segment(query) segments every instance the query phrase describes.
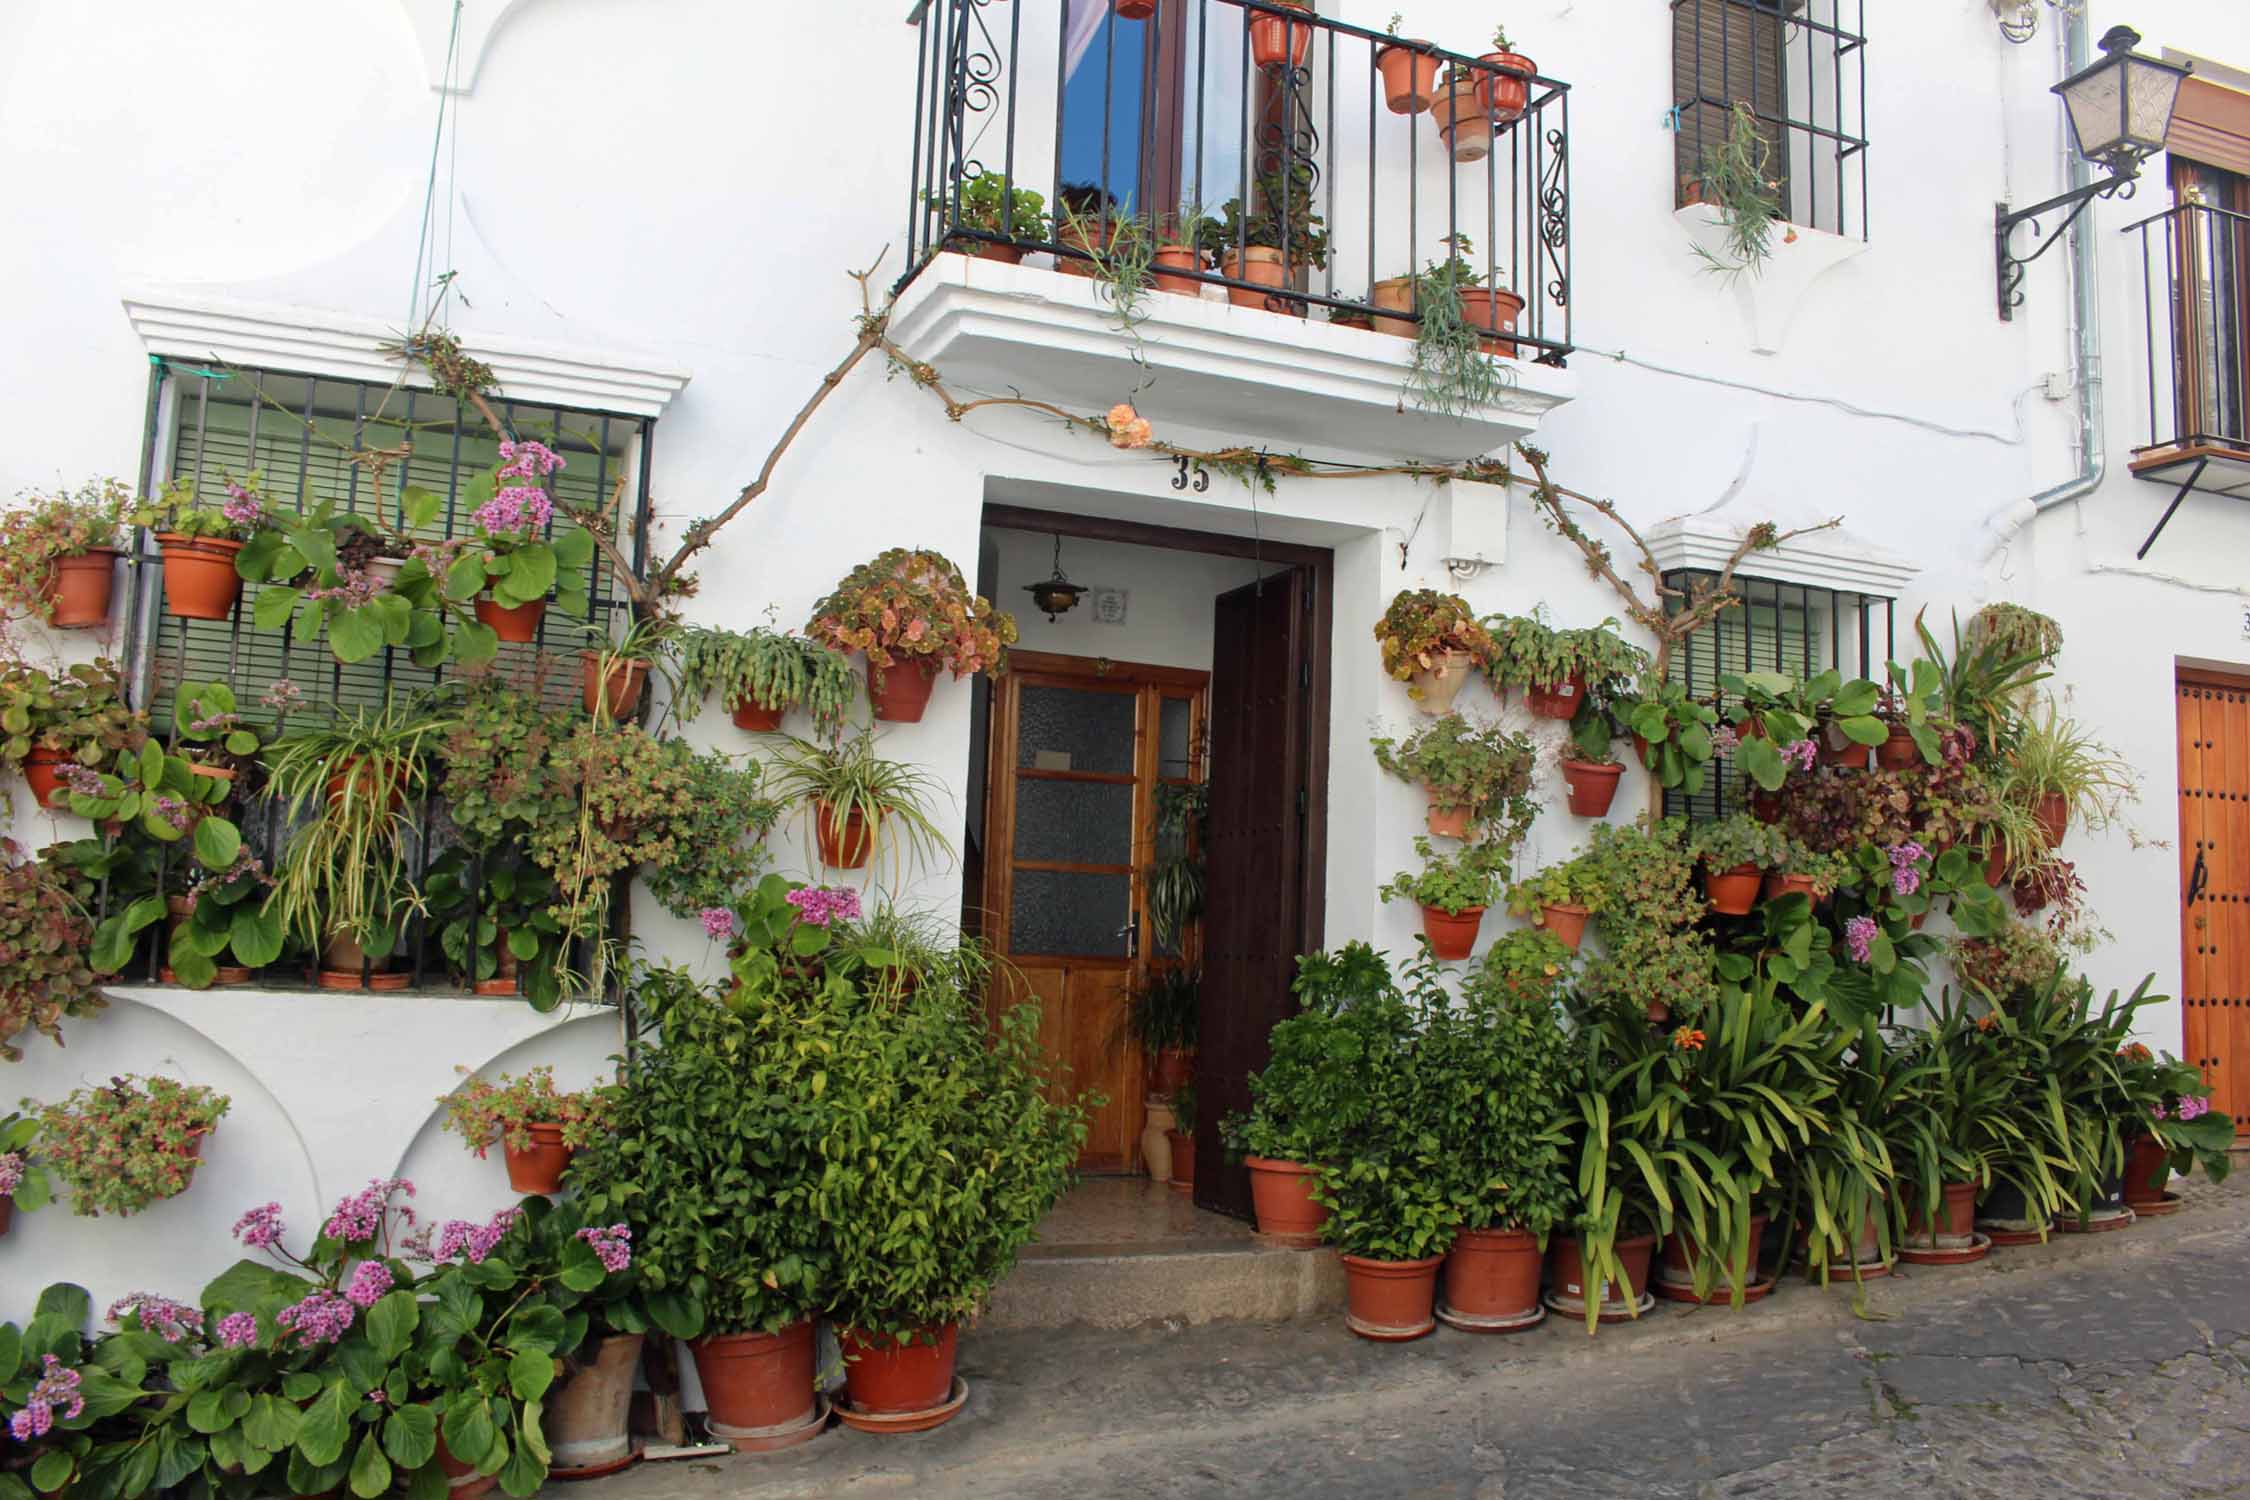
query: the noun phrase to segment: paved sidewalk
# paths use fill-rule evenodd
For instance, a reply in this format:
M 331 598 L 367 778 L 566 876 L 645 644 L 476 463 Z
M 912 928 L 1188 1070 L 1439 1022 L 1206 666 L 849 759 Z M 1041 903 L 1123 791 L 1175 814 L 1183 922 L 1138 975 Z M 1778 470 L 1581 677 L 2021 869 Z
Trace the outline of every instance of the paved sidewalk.
M 936 1433 L 893 1439 L 834 1430 L 801 1450 L 767 1457 L 650 1465 L 579 1492 L 579 1500 L 701 1500 L 895 1493 L 920 1497 L 1284 1496 L 1294 1500 L 1419 1496 L 1522 1500 L 1574 1497 L 1769 1497 L 2250 1496 L 2250 1188 L 2197 1186 L 2183 1212 L 2123 1231 L 2001 1252 L 1975 1268 L 1913 1270 L 1868 1285 L 1863 1317 L 1850 1290 L 1791 1283 L 1742 1313 L 1669 1307 L 1592 1339 L 1558 1319 L 1522 1335 L 1485 1339 L 1446 1330 L 1409 1346 L 1369 1345 L 1330 1323 L 964 1334 L 961 1367 L 973 1390 L 964 1415 Z

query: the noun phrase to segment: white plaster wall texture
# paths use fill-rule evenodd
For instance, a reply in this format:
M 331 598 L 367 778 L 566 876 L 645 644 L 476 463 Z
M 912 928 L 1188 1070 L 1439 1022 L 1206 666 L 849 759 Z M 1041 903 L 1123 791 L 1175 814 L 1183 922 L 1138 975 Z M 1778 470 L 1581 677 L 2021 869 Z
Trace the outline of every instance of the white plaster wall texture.
M 2032 389 L 2071 364 L 2064 254 L 2033 266 L 2015 322 L 1993 316 L 1990 204 L 2041 199 L 2061 187 L 2053 27 L 2024 48 L 2001 43 L 1981 2 L 1870 9 L 1868 243 L 1796 291 L 1728 288 L 1700 269 L 1672 207 L 1669 29 L 1660 7 L 1626 25 L 1612 7 L 1544 1 L 1507 19 L 1546 73 L 1571 81 L 1571 233 L 1578 397 L 1539 433 L 1566 483 L 1615 498 L 1639 524 L 1708 509 L 1735 521 L 1843 515 L 1853 531 L 1922 565 L 1901 616 L 2012 597 L 2056 615 L 2070 636 L 2057 687 L 2146 773 L 2143 835 L 2176 838 L 2170 676 L 2178 658 L 2238 664 L 2247 511 L 2193 497 L 2144 567 L 2131 554 L 2168 495 L 2123 475 L 2129 445 L 2146 440 L 2137 245 L 2117 231 L 2160 203 L 2161 164 L 2138 201 L 2096 204 L 2109 478 L 2091 495 L 1996 538 L 1985 522 L 2076 470 L 2074 409 Z M 915 42 L 899 3 L 747 7 L 716 0 L 469 0 L 454 136 L 440 159 L 433 261 L 458 272 L 457 332 L 628 352 L 694 377 L 659 422 L 652 493 L 660 546 L 733 493 L 850 338 L 857 269 L 890 244 L 876 287 L 897 275 Z M 403 325 L 409 308 L 445 32 L 446 0 L 224 0 L 198 7 L 32 0 L 0 9 L 0 178 L 25 207 L 0 243 L 8 338 L 0 342 L 0 493 L 139 468 L 148 362 L 119 305 L 127 285 L 196 286 L 212 295 Z M 1327 935 L 1407 947 L 1416 922 L 1372 893 L 1409 859 L 1419 797 L 1374 771 L 1365 736 L 1410 722 L 1404 690 L 1381 679 L 1368 631 L 1395 590 L 1449 582 L 1425 518 L 1433 492 L 1405 478 L 1177 495 L 1168 467 L 1010 411 L 949 423 L 935 401 L 869 363 L 838 390 L 757 503 L 706 558 L 695 617 L 715 623 L 795 622 L 839 574 L 883 545 L 933 546 L 972 566 L 987 498 L 1327 545 L 1337 550 Z M 141 1287 L 181 1292 L 230 1255 L 224 1229 L 245 1204 L 278 1197 L 300 1225 L 367 1174 L 407 1164 L 436 1211 L 465 1214 L 504 1199 L 498 1169 L 431 1139 L 432 1068 L 552 1060 L 586 1078 L 615 1044 L 601 1017 L 562 1024 L 466 1003 L 139 994 L 11 1072 L 15 1094 L 48 1095 L 125 1069 L 167 1067 L 231 1087 L 237 1104 L 191 1194 L 130 1228 L 37 1215 L 0 1243 L 0 1316 L 22 1311 L 39 1278 L 68 1270 L 106 1296 Z M 2102 982 L 2178 984 L 2176 851 L 2073 833 L 2072 850 L 2117 941 L 2090 965 Z M 1617 607 L 1515 496 L 1509 561 L 1462 589 L 1475 605 L 1589 624 Z M 2093 31 L 2128 20 L 2155 46 L 2250 63 L 2250 12 L 2191 0 L 2090 5 Z M 944 826 L 965 808 L 971 693 L 943 687 L 922 724 L 885 729 L 885 751 L 924 765 L 945 789 Z M 1407 30 L 1480 51 L 1489 4 L 1421 0 Z M 1025 73 L 1022 177 L 1044 178 L 1051 63 Z M 709 964 L 701 935 L 636 903 L 651 951 Z M 945 866 L 887 877 L 902 901 L 946 910 L 959 878 Z M 1551 810 L 1525 851 L 1527 864 L 1565 854 L 1581 829 Z M 1017 0 L 1028 59 L 1051 58 L 1054 7 Z M 287 1080 L 327 1075 L 354 1109 L 306 1100 Z M 61 836 L 12 789 L 19 841 Z M 691 728 L 698 742 L 752 748 L 714 713 Z M 1339 279 L 1403 270 L 1386 238 L 1373 268 L 1343 260 Z M 806 868 L 804 829 L 773 840 L 783 867 Z M 1391 7 L 1355 0 L 1335 13 L 1380 28 Z M 2176 1009 L 2148 1016 L 2150 1040 L 2178 1046 Z M 1168 439 L 1255 442 L 1256 433 L 1179 431 Z M 1628 783 L 1614 817 L 1645 805 L 1645 786 Z

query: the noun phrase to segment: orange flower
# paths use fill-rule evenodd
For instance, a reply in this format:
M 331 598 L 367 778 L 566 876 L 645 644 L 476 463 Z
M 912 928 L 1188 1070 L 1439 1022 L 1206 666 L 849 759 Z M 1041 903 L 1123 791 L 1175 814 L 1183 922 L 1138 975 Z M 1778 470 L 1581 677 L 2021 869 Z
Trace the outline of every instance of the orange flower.
M 1134 407 L 1128 403 L 1118 403 L 1107 415 L 1105 423 L 1113 446 L 1130 449 L 1148 446 L 1153 439 L 1153 428 L 1149 421 L 1140 417 Z
M 1997 1017 L 1992 1014 L 1987 1014 L 1976 1019 L 1976 1028 L 1981 1032 L 1989 1032 L 1997 1025 Z
M 1674 1032 L 1672 1038 L 1674 1046 L 1685 1051 L 1698 1051 L 1703 1049 L 1706 1041 L 1706 1033 L 1700 1029 L 1684 1028 Z

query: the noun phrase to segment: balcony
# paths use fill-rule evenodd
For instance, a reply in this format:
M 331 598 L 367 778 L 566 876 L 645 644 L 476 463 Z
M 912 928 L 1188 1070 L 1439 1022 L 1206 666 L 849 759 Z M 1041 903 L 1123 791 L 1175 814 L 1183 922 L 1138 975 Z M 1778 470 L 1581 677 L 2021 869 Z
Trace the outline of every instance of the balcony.
M 1277 0 L 1073 0 L 1049 7 L 1003 0 L 927 0 L 913 18 L 920 32 L 906 261 L 890 326 L 902 348 L 970 387 L 1019 390 L 1093 410 L 1129 395 L 1146 415 L 1273 441 L 1446 458 L 1490 452 L 1527 433 L 1571 392 L 1568 89 L 1513 50 L 1471 55 L 1330 20 Z M 1447 339 L 1462 355 L 1431 379 Z
M 2125 229 L 2138 240 L 2146 341 L 2145 378 L 2149 441 L 2134 448 L 2129 466 L 2134 476 L 2173 487 L 2172 499 L 2137 554 L 2144 558 L 2190 491 L 2250 500 L 2250 216 L 2189 200 Z

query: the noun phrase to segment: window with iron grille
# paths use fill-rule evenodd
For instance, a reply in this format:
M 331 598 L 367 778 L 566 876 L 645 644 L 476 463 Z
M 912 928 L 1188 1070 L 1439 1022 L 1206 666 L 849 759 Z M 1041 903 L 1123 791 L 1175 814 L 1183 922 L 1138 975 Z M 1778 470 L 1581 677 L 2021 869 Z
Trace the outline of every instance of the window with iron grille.
M 1754 117 L 1783 219 L 1795 224 L 1864 239 L 1867 235 L 1864 0 L 1672 0 L 1676 204 L 1699 201 L 1707 160 L 1726 140 L 1732 112 L 1739 104 Z
M 1737 575 L 1733 589 L 1742 602 L 1676 645 L 1669 666 L 1670 679 L 1685 686 L 1696 700 L 1726 708 L 1721 676 L 1773 671 L 1801 680 L 1833 667 L 1846 676 L 1879 679 L 1895 650 L 1892 598 Z M 1699 821 L 1720 818 L 1745 809 L 1746 798 L 1726 756 L 1711 761 L 1703 790 L 1691 798 L 1675 788 L 1665 794 L 1665 812 Z M 1718 576 L 1703 570 L 1676 570 L 1663 575 L 1666 587 L 1686 592 Z M 1675 613 L 1681 600 L 1671 600 Z

